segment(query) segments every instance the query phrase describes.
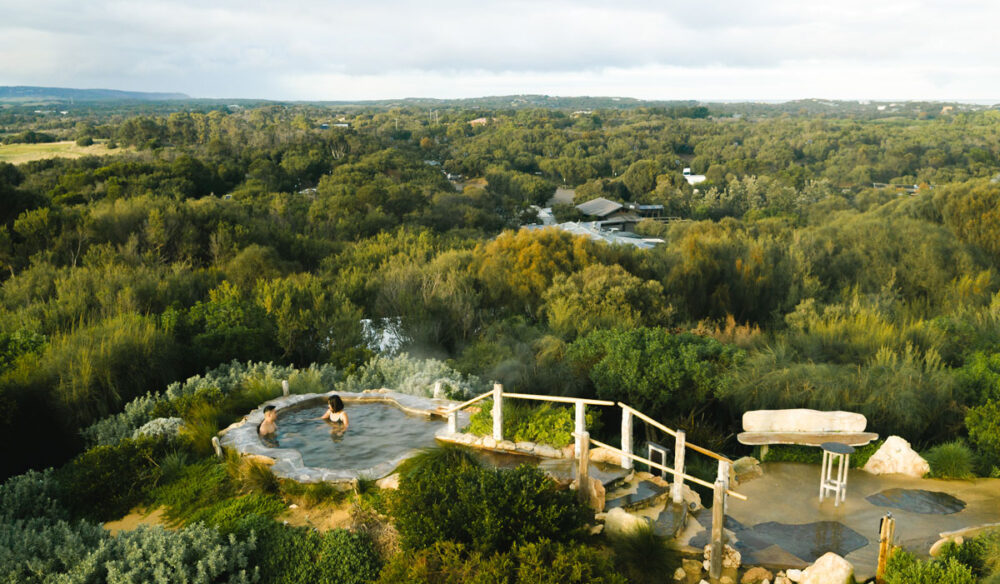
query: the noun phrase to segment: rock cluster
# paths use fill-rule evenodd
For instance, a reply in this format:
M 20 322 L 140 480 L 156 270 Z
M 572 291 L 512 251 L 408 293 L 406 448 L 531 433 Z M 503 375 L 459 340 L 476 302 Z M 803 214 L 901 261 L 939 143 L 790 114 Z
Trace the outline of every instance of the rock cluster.
M 750 457 L 743 457 L 734 461 L 732 466 L 733 476 L 737 484 L 744 483 L 764 475 L 759 462 L 756 458 Z
M 741 554 L 731 546 L 727 544 L 723 548 L 723 552 L 722 565 L 723 569 L 738 569 L 741 564 Z M 703 564 L 705 571 L 709 570 L 711 559 L 711 544 L 704 546 L 704 560 Z
M 853 580 L 854 569 L 850 563 L 840 556 L 832 552 L 828 552 L 819 558 L 810 566 L 804 570 L 788 570 L 783 576 L 780 572 L 774 584 L 785 584 L 782 580 L 799 584 L 851 584 Z
M 890 436 L 880 448 L 869 459 L 863 468 L 867 472 L 877 475 L 895 473 L 921 478 L 930 471 L 929 463 L 913 450 L 907 441 L 898 436 Z

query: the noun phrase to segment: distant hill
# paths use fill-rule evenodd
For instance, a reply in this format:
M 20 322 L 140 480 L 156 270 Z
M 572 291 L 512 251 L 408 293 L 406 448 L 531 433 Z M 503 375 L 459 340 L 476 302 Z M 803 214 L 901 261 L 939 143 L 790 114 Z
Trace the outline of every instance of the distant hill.
M 126 100 L 145 101 L 180 100 L 191 99 L 187 95 L 180 93 L 161 93 L 125 91 L 106 89 L 81 89 L 26 86 L 0 86 L 0 101 L 30 102 L 35 101 L 85 101 L 83 102 Z

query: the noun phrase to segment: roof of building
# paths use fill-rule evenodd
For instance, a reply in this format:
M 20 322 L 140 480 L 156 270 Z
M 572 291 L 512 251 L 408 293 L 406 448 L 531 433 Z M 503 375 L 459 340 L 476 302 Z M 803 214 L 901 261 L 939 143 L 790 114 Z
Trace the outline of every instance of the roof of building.
M 611 231 L 605 231 L 600 228 L 600 222 L 565 222 L 553 226 L 573 234 L 585 236 L 595 241 L 600 241 L 611 244 L 622 244 L 633 245 L 642 249 L 654 248 L 657 242 L 661 244 L 662 240 L 648 240 L 629 232 Z M 523 228 L 534 230 L 552 227 L 545 225 L 530 225 Z
M 576 206 L 577 210 L 585 215 L 603 217 L 612 213 L 622 208 L 622 204 L 599 197 Z

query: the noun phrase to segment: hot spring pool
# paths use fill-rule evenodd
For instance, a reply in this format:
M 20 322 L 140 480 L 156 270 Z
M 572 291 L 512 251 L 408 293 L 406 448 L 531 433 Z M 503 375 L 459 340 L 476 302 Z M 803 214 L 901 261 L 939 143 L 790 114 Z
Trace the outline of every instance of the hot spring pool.
M 276 435 L 277 447 L 284 449 L 294 449 L 300 452 L 305 466 L 335 469 L 368 469 L 388 460 L 392 460 L 412 450 L 434 446 L 436 432 L 445 426 L 443 420 L 408 414 L 393 405 L 382 403 L 347 403 L 345 409 L 349 417 L 349 428 L 345 431 L 340 424 L 332 424 L 318 419 L 326 410 L 326 403 L 281 412 L 277 420 L 278 430 Z

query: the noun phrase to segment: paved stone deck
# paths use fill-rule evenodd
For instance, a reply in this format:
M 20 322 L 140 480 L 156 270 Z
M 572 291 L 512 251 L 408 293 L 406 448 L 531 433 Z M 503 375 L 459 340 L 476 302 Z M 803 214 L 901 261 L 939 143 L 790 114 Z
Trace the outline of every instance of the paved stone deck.
M 794 463 L 763 463 L 764 476 L 736 486 L 736 490 L 750 499 L 745 502 L 730 497 L 728 505 L 727 534 L 750 556 L 744 562 L 769 564 L 778 567 L 802 567 L 814 558 L 807 557 L 825 549 L 847 551 L 845 558 L 853 564 L 859 580 L 873 576 L 877 559 L 879 523 L 887 511 L 896 518 L 896 544 L 925 555 L 941 533 L 1000 521 L 1000 479 L 978 479 L 966 481 L 950 481 L 934 479 L 916 479 L 901 475 L 872 475 L 859 469 L 849 471 L 846 501 L 836 507 L 830 497 L 819 503 L 820 466 Z M 866 499 L 892 489 L 943 493 L 951 497 L 940 497 L 945 503 L 953 498 L 965 503 L 964 508 L 950 513 L 929 513 L 926 506 L 902 504 L 904 508 L 879 506 Z M 698 545 L 708 526 L 698 522 L 710 522 L 710 509 L 701 513 L 680 538 L 682 544 Z M 912 492 L 918 503 L 926 499 L 924 494 Z M 957 509 L 956 504 L 946 510 Z

